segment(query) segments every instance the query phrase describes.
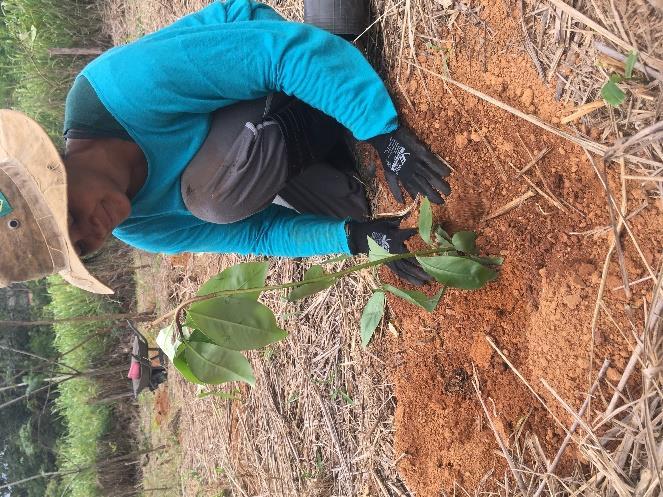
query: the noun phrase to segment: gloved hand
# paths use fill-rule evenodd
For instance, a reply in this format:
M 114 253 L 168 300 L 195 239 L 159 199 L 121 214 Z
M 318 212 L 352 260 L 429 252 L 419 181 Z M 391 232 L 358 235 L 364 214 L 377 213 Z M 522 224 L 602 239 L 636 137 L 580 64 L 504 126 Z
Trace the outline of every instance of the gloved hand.
M 367 254 L 369 250 L 367 237 L 369 236 L 380 246 L 392 254 L 399 254 L 408 252 L 404 242 L 416 233 L 418 229 L 399 229 L 402 217 L 394 217 L 365 222 L 349 221 L 346 226 L 348 235 L 348 243 L 352 254 Z M 419 286 L 433 279 L 425 272 L 414 258 L 408 258 L 391 262 L 386 264 L 398 277 L 414 285 Z
M 425 195 L 432 203 L 440 204 L 444 202 L 438 191 L 445 195 L 449 195 L 451 190 L 449 184 L 441 178 L 449 176 L 450 170 L 446 162 L 439 159 L 424 146 L 412 132 L 400 126 L 395 131 L 371 138 L 368 142 L 376 149 L 380 156 L 384 170 L 387 183 L 395 199 L 400 203 L 404 203 L 403 197 L 399 187 L 399 181 L 414 200 L 418 193 Z

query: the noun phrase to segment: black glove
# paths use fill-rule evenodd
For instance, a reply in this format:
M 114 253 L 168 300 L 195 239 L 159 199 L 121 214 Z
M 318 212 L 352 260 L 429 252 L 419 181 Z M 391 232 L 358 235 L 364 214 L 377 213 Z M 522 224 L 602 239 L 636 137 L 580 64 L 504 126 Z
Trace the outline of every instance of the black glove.
M 399 187 L 399 181 L 414 200 L 418 193 L 425 195 L 432 203 L 440 204 L 445 203 L 437 190 L 444 195 L 449 195 L 451 190 L 449 184 L 441 178 L 449 176 L 450 168 L 446 162 L 439 159 L 424 146 L 413 133 L 402 127 L 398 127 L 395 131 L 374 137 L 368 140 L 376 149 L 380 156 L 384 170 L 387 183 L 395 199 L 400 203 L 404 203 L 403 197 Z
M 417 233 L 417 229 L 400 229 L 399 226 L 402 218 L 396 217 L 383 219 L 365 222 L 349 221 L 347 225 L 348 241 L 349 247 L 352 254 L 367 254 L 369 250 L 367 237 L 369 236 L 380 246 L 392 254 L 400 254 L 408 251 L 403 242 Z M 391 262 L 386 264 L 398 277 L 414 285 L 419 286 L 433 279 L 425 272 L 414 258 L 408 258 Z

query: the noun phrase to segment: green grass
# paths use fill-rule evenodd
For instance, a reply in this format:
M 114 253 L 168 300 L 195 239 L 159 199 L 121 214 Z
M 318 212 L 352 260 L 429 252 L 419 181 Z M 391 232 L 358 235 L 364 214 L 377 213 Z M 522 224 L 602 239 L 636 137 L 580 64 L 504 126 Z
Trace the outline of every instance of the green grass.
M 58 453 L 58 465 L 60 470 L 67 470 L 92 465 L 98 460 L 100 440 L 109 430 L 110 411 L 107 405 L 96 405 L 92 402 L 97 397 L 98 385 L 92 378 L 81 378 L 67 381 L 58 386 L 59 395 L 55 403 L 57 412 L 63 417 L 66 434 L 60 442 Z M 58 277 L 50 277 L 49 293 L 52 299 L 48 309 L 56 319 L 84 315 L 102 315 L 116 310 L 100 297 L 66 284 Z M 55 347 L 60 354 L 64 354 L 110 323 L 94 322 L 92 323 L 64 323 L 55 325 Z M 95 337 L 74 351 L 64 356 L 62 362 L 80 371 L 88 370 L 101 359 L 107 346 L 108 334 L 101 337 Z M 93 497 L 100 494 L 95 470 L 64 478 L 61 488 L 69 487 L 66 496 L 75 497 Z
M 105 38 L 101 32 L 100 16 L 95 0 L 3 0 L 0 5 L 0 98 L 4 101 L 3 106 L 10 106 L 26 113 L 41 123 L 55 140 L 60 141 L 64 110 L 64 100 L 72 80 L 90 58 L 84 57 L 60 56 L 50 56 L 48 50 L 52 48 L 93 47 L 105 46 Z

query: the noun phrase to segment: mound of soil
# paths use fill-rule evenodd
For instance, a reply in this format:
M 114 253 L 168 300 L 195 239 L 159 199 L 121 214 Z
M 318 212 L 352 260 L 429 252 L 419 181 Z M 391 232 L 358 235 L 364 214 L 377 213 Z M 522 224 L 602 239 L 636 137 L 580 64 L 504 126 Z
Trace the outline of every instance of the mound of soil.
M 627 303 L 623 290 L 612 290 L 622 284 L 616 257 L 610 263 L 605 302 L 594 338 L 591 325 L 601 273 L 612 235 L 608 230 L 597 234 L 577 234 L 610 225 L 605 193 L 585 153 L 578 147 L 453 87 L 410 66 L 401 70 L 399 103 L 404 121 L 437 153 L 448 160 L 455 170 L 451 180 L 453 192 L 445 206 L 434 208 L 434 218 L 448 230 L 476 229 L 481 253 L 505 256 L 500 278 L 483 290 L 472 292 L 450 291 L 432 315 L 390 296 L 390 317 L 400 336 L 388 338 L 397 398 L 395 453 L 401 474 L 417 497 L 434 496 L 457 483 L 474 490 L 491 469 L 498 479 L 506 469 L 472 384 L 473 370 L 477 371 L 483 397 L 503 438 L 512 444 L 514 432 L 521 428 L 538 436 L 548 458 L 553 458 L 564 436 L 563 430 L 487 343 L 488 335 L 551 407 L 552 413 L 569 427 L 571 419 L 543 386 L 542 377 L 575 409 L 579 408 L 605 357 L 613 362 L 607 378 L 614 385 L 632 350 L 632 326 L 641 327 L 643 300 L 651 291 L 651 281 L 633 286 L 633 298 Z M 553 124 L 571 111 L 554 100 L 554 89 L 542 83 L 522 46 L 518 11 L 506 12 L 504 2 L 484 2 L 482 17 L 488 29 L 467 24 L 461 30 L 440 34 L 441 39 L 455 37 L 455 45 L 421 47 L 417 58 L 421 67 L 442 73 L 446 56 L 452 77 Z M 651 205 L 629 223 L 651 266 L 663 246 L 661 206 Z M 537 193 L 507 213 L 483 222 L 485 217 L 533 188 L 517 172 L 545 147 L 551 151 L 524 175 L 559 201 L 561 209 Z M 626 264 L 631 282 L 648 274 L 628 236 L 624 237 Z M 648 198 L 635 182 L 629 192 L 628 211 L 632 212 Z M 380 211 L 396 211 L 400 207 L 389 196 L 381 195 Z M 618 174 L 607 166 L 613 192 L 619 199 Z M 569 448 L 561 472 L 568 471 L 578 454 Z M 383 268 L 382 280 L 400 286 L 407 286 Z M 600 410 L 606 404 L 599 398 L 592 406 Z M 608 385 L 603 387 L 603 395 L 611 395 Z M 414 216 L 406 224 L 417 226 Z

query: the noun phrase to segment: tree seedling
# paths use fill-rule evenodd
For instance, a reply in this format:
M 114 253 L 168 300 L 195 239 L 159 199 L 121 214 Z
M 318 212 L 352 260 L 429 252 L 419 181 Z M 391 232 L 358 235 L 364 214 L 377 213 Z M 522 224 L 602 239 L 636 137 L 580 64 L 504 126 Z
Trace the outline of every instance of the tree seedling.
M 194 298 L 180 304 L 175 312 L 174 323 L 160 331 L 156 341 L 186 380 L 200 385 L 242 381 L 254 386 L 255 380 L 252 369 L 243 352 L 268 346 L 287 337 L 287 332 L 279 327 L 272 311 L 257 300 L 265 291 L 286 291 L 288 301 L 296 301 L 326 289 L 353 272 L 405 258 L 415 257 L 425 272 L 444 286 L 431 297 L 420 291 L 403 289 L 387 284 L 378 286 L 364 308 L 360 322 L 360 336 L 362 345 L 366 348 L 383 316 L 387 292 L 429 312 L 434 311 L 448 287 L 470 290 L 481 288 L 499 276 L 496 268 L 504 261 L 498 257 L 483 257 L 477 254 L 475 232 L 463 231 L 450 235 L 441 228 L 433 226 L 431 205 L 425 198 L 420 208 L 419 223 L 419 234 L 428 246 L 425 250 L 402 254 L 390 254 L 369 238 L 369 261 L 334 273 L 329 273 L 320 265 L 314 265 L 306 271 L 302 281 L 268 286 L 264 286 L 268 268 L 268 262 L 244 262 L 226 269 L 203 284 Z M 181 318 L 186 309 L 186 317 L 182 325 Z

